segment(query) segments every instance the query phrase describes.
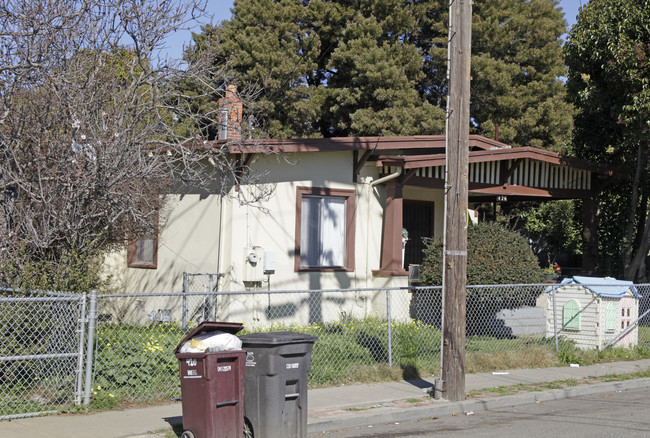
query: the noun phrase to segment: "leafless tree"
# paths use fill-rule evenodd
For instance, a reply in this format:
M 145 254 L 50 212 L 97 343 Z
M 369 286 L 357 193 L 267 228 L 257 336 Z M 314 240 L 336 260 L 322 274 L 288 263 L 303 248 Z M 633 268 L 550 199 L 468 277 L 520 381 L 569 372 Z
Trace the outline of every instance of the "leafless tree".
M 215 67 L 209 51 L 179 61 L 165 56 L 165 40 L 169 33 L 190 26 L 204 11 L 204 0 L 0 0 L 0 267 L 20 251 L 35 257 L 49 257 L 61 250 L 70 249 L 83 254 L 98 254 L 150 229 L 167 192 L 181 184 L 225 190 L 233 184 L 240 169 L 228 155 L 229 143 L 216 148 L 201 135 L 217 123 L 219 109 L 205 102 L 216 102 L 231 77 L 227 65 Z M 253 97 L 253 90 L 239 90 L 244 101 Z

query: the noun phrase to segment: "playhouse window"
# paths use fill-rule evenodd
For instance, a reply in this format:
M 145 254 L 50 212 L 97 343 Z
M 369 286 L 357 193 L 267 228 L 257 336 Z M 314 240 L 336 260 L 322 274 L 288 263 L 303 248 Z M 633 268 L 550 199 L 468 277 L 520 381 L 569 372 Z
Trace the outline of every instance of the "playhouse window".
M 580 329 L 580 313 L 579 306 L 577 302 L 572 300 L 566 303 L 563 309 L 563 328 L 568 329 Z
M 353 253 L 354 237 L 354 191 L 349 190 L 300 187 L 297 192 L 296 244 L 296 270 L 352 270 L 354 261 Z
M 607 306 L 606 310 L 606 314 L 605 331 L 612 331 L 616 330 L 617 322 L 616 303 L 610 302 Z

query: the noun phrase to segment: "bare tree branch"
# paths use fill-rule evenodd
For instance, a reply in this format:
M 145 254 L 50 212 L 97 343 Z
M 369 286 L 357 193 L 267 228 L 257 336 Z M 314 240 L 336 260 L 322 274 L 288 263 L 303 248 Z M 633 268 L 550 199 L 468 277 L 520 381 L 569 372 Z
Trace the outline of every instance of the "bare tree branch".
M 151 230 L 157 213 L 163 206 L 166 193 L 187 186 L 226 193 L 237 181 L 242 169 L 228 154 L 228 145 L 216 149 L 203 128 L 217 126 L 219 112 L 215 103 L 233 77 L 227 65 L 216 67 L 209 50 L 183 60 L 168 59 L 164 51 L 165 39 L 170 32 L 186 27 L 205 9 L 205 0 L 84 0 L 4 0 L 0 11 L 0 267 L 19 249 L 39 257 L 70 248 L 79 253 L 97 254 Z M 255 98 L 257 90 L 247 89 L 240 92 L 245 106 Z M 244 121 L 242 138 L 254 127 Z M 262 191 L 244 202 L 251 202 L 268 194 Z

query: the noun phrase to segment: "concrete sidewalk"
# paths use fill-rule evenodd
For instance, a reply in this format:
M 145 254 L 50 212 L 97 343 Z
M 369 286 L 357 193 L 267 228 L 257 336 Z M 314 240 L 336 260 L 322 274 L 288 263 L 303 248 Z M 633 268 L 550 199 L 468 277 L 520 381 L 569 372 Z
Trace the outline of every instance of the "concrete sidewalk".
M 480 411 L 505 406 L 512 406 L 576 396 L 650 386 L 650 377 L 619 382 L 579 385 L 564 389 L 528 392 L 515 395 L 472 399 L 457 403 L 433 400 L 426 392 L 432 385 L 432 380 L 405 381 L 363 385 L 350 385 L 308 390 L 308 403 L 309 407 L 308 428 L 310 433 L 374 424 Z M 182 423 L 182 404 L 178 403 L 145 408 L 87 414 L 57 415 L 0 422 L 0 436 L 4 438 L 53 438 L 86 437 L 101 438 L 144 437 L 151 438 L 164 436 L 173 426 Z M 466 376 L 466 392 L 504 386 L 550 382 L 571 379 L 581 379 L 617 374 L 626 374 L 647 370 L 650 366 L 649 360 L 610 363 L 581 367 L 568 367 L 501 371 L 494 373 L 470 374 Z

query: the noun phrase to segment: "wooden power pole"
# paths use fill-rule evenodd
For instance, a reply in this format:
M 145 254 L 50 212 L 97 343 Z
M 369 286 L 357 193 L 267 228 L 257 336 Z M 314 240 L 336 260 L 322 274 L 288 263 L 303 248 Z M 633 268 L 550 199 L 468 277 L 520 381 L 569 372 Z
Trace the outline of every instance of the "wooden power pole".
M 469 133 L 471 32 L 472 10 L 471 0 L 450 0 L 448 52 L 448 81 L 449 87 L 447 105 L 446 150 L 445 219 L 443 265 L 443 306 L 441 352 L 441 396 L 450 401 L 465 400 L 465 346 L 466 324 L 466 290 L 468 179 Z

